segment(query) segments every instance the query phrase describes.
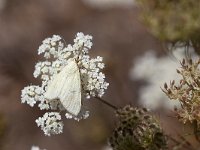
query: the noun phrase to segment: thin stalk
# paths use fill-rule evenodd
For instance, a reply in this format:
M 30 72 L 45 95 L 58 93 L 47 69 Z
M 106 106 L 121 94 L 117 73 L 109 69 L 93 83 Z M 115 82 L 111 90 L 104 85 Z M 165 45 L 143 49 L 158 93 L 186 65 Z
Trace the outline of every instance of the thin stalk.
M 167 136 L 168 138 L 176 144 L 177 145 L 172 148 L 175 148 L 177 146 L 181 146 L 183 148 L 187 148 L 189 150 L 195 150 L 191 144 L 184 138 L 181 136 L 180 136 L 183 141 L 181 142 L 172 137 L 168 135 Z
M 200 132 L 198 128 L 197 121 L 195 119 L 193 122 L 194 130 L 194 134 L 196 139 L 200 144 Z
M 115 110 L 119 109 L 115 106 L 106 101 L 99 97 L 94 97 L 104 104 L 110 107 Z

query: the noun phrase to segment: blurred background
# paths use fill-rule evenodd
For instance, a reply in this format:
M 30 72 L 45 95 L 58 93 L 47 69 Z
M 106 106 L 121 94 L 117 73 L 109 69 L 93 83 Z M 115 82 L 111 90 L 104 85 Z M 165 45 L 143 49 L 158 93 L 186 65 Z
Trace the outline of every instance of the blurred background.
M 133 0 L 49 0 L 0 0 L 0 115 L 0 149 L 5 150 L 30 150 L 32 145 L 37 145 L 48 150 L 107 150 L 107 139 L 114 128 L 115 122 L 113 110 L 108 107 L 97 100 L 93 99 L 89 100 L 87 106 L 91 113 L 89 118 L 79 122 L 65 119 L 64 124 L 64 134 L 48 137 L 37 127 L 35 120 L 44 113 L 36 107 L 32 108 L 24 104 L 22 105 L 20 99 L 21 89 L 31 83 L 36 84 L 41 82 L 33 77 L 34 66 L 38 59 L 37 50 L 43 39 L 50 37 L 54 34 L 61 35 L 67 43 L 72 43 L 76 33 L 81 32 L 92 35 L 94 45 L 91 51 L 91 55 L 95 57 L 98 55 L 104 57 L 106 80 L 110 85 L 103 99 L 119 107 L 129 104 L 151 108 L 160 119 L 163 126 L 167 133 L 171 134 L 179 128 L 178 124 L 173 117 L 169 117 L 170 109 L 174 107 L 161 91 L 160 87 L 171 79 L 175 79 L 175 69 L 178 65 L 178 61 L 164 49 L 162 43 L 151 34 L 140 20 L 140 10 Z M 185 55 L 181 52 L 176 55 L 181 57 Z

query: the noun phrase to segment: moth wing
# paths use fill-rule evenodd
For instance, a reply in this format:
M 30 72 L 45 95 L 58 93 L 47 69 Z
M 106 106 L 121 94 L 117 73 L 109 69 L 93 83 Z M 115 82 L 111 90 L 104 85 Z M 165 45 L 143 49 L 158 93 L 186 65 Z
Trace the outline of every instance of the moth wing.
M 62 104 L 65 108 L 67 111 L 76 116 L 77 116 L 80 111 L 81 107 L 81 89 L 80 74 L 77 66 L 76 64 L 77 69 L 76 70 L 73 74 L 74 75 L 69 76 L 68 80 L 66 80 L 65 85 L 62 90 L 60 95 L 59 96 L 60 100 Z
M 45 94 L 45 98 L 52 100 L 55 99 L 60 99 L 61 102 L 65 109 L 70 113 L 76 116 L 77 116 L 80 111 L 81 107 L 81 90 L 80 73 L 76 62 L 74 61 L 70 61 L 61 71 L 61 72 L 57 74 L 49 85 L 46 93 Z
M 68 74 L 70 68 L 71 68 L 70 64 L 69 64 L 63 68 L 58 74 L 56 74 L 50 82 L 47 88 L 47 90 L 44 95 L 46 99 L 51 100 L 58 99 L 64 86 L 65 86 L 66 78 L 68 78 L 69 74 L 69 72 Z

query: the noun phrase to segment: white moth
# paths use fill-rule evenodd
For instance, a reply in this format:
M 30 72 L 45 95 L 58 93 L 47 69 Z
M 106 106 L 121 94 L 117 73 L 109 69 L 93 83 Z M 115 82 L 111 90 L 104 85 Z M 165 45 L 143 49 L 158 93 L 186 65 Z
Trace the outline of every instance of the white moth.
M 53 79 L 49 84 L 46 92 L 44 95 L 46 99 L 50 100 L 59 99 L 62 104 L 67 111 L 73 115 L 77 116 L 80 111 L 81 107 L 81 87 L 80 74 L 79 69 L 75 60 L 73 58 L 59 73 L 55 75 Z

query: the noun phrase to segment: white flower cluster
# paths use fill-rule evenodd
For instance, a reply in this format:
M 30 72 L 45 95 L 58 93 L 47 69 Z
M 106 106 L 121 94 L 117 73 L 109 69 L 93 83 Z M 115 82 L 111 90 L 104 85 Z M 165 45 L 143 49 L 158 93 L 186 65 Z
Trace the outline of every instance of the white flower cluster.
M 38 55 L 44 55 L 45 61 L 38 62 L 35 66 L 35 70 L 33 74 L 35 78 L 41 77 L 42 82 L 41 86 L 32 85 L 25 87 L 22 91 L 21 98 L 21 102 L 29 104 L 32 108 L 36 103 L 41 110 L 50 110 L 54 111 L 54 112 L 48 112 L 42 117 L 36 120 L 38 127 L 39 125 L 46 135 L 57 134 L 62 133 L 63 125 L 61 121 L 61 117 L 59 113 L 56 113 L 55 111 L 60 112 L 65 111 L 66 113 L 66 118 L 72 118 L 76 120 L 84 119 L 88 117 L 89 115 L 88 111 L 81 111 L 78 116 L 74 116 L 67 112 L 63 106 L 59 99 L 51 100 L 45 99 L 44 95 L 47 90 L 49 84 L 52 80 L 68 63 L 72 59 L 76 60 L 78 68 L 80 72 L 81 86 L 81 92 L 82 98 L 98 97 L 102 97 L 109 84 L 105 80 L 105 75 L 101 71 L 104 67 L 103 58 L 98 56 L 98 57 L 92 59 L 88 54 L 92 46 L 92 36 L 81 33 L 77 33 L 76 37 L 73 45 L 66 45 L 65 41 L 61 37 L 57 35 L 53 35 L 53 37 L 45 39 L 42 43 L 38 50 Z
M 42 116 L 44 117 L 39 117 L 36 121 L 36 122 L 39 128 L 39 125 L 44 132 L 45 134 L 46 135 L 50 136 L 52 134 L 58 134 L 62 133 L 63 129 L 63 123 L 61 121 L 61 115 L 57 112 L 49 112 L 51 113 L 46 113 Z

